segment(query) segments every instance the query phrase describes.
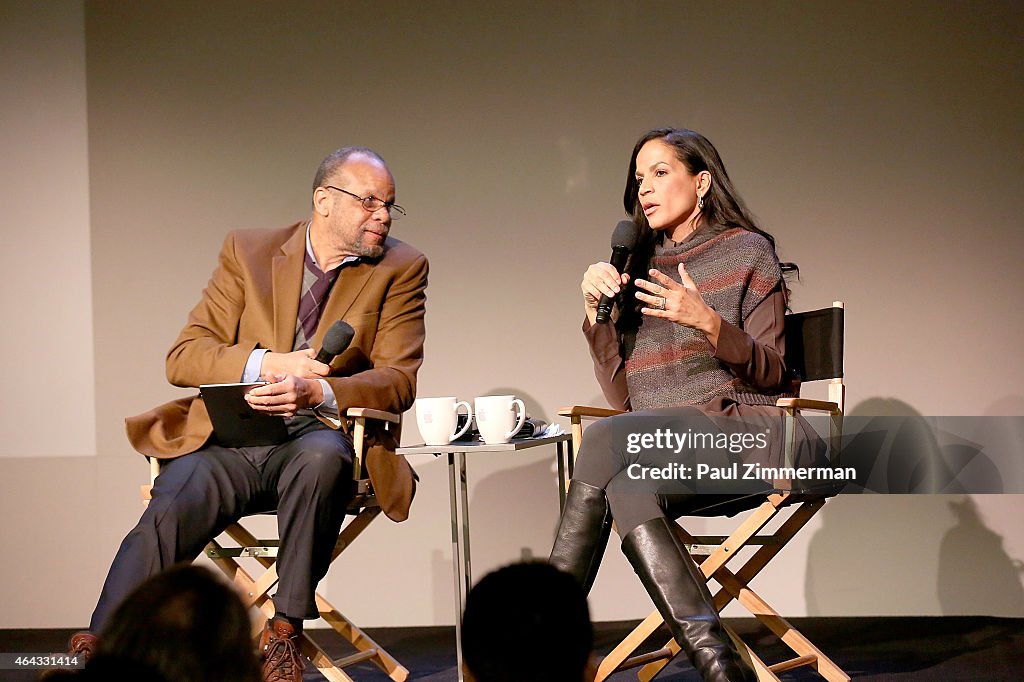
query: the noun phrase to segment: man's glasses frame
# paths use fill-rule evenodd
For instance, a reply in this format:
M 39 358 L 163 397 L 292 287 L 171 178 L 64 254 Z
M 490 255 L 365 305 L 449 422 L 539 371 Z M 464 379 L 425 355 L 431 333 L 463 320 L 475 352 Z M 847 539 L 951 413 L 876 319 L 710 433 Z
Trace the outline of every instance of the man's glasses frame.
M 391 218 L 396 220 L 407 214 L 404 208 L 392 202 L 386 202 L 372 195 L 363 197 L 344 189 L 330 185 L 325 185 L 324 188 L 338 191 L 353 197 L 359 200 L 365 210 L 372 213 L 383 207 L 387 209 Z

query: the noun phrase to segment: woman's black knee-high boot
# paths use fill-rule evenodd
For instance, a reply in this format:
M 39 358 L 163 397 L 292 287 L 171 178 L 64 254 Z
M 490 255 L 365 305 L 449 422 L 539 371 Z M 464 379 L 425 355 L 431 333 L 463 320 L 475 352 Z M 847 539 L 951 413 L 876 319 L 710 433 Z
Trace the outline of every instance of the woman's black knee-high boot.
M 722 627 L 705 581 L 671 526 L 671 522 L 662 517 L 645 522 L 628 533 L 622 541 L 622 549 L 675 638 L 705 682 L 745 682 L 756 679 L 754 673 L 737 654 Z
M 594 582 L 609 537 L 611 526 L 611 518 L 605 490 L 574 480 L 570 486 L 549 561 L 552 565 L 574 576 L 587 594 Z

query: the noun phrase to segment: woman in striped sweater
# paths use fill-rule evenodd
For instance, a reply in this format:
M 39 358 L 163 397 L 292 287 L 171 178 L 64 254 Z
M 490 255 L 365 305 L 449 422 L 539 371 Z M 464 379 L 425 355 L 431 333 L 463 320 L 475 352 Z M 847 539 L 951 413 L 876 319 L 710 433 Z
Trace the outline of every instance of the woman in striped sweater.
M 727 437 L 748 433 L 740 459 L 768 465 L 781 459 L 781 443 L 766 434 L 782 432 L 782 415 L 774 401 L 795 391 L 782 360 L 787 291 L 772 236 L 760 229 L 735 191 L 717 151 L 701 134 L 686 129 L 657 129 L 642 136 L 633 150 L 624 193 L 624 208 L 639 229 L 638 244 L 622 274 L 606 262 L 591 264 L 581 283 L 586 315 L 584 331 L 604 395 L 612 406 L 630 412 L 596 422 L 585 431 L 550 562 L 577 577 L 587 591 L 594 581 L 614 519 L 624 552 L 677 640 L 704 680 L 733 681 L 755 678 L 724 634 L 703 577 L 673 531 L 671 520 L 716 503 L 729 514 L 760 502 L 752 495 L 699 495 L 684 485 L 654 486 L 636 479 L 646 471 L 672 464 L 689 468 L 690 476 L 705 453 L 682 444 L 659 450 L 640 447 L 636 436 L 663 425 L 678 435 L 723 432 L 722 422 L 743 424 Z M 618 315 L 612 324 L 595 322 L 600 296 L 616 297 Z M 820 451 L 821 443 L 805 424 L 801 440 L 804 461 Z

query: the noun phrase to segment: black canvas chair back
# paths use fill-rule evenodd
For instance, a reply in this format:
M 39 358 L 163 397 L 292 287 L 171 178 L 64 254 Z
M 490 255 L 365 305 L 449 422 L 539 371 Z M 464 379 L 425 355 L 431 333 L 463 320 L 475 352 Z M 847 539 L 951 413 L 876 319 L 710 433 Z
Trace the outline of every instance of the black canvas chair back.
M 785 320 L 785 337 L 786 343 L 785 362 L 790 372 L 802 382 L 808 382 L 843 377 L 844 335 L 844 307 L 835 306 L 812 311 L 787 314 Z

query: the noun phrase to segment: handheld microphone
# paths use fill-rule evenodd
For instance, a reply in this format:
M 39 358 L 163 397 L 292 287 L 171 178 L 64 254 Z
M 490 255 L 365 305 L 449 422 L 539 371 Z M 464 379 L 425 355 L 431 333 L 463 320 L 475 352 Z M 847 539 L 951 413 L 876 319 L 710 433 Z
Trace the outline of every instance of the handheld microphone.
M 335 356 L 342 353 L 350 344 L 354 336 L 354 329 L 346 322 L 342 320 L 337 320 L 326 333 L 323 340 L 322 346 L 315 359 L 318 362 L 329 364 L 333 360 Z
M 632 220 L 623 220 L 617 224 L 612 234 L 611 241 L 612 252 L 610 263 L 615 270 L 620 273 L 625 266 L 629 255 L 635 246 L 638 238 L 639 228 Z M 609 321 L 614 301 L 613 297 L 602 295 L 597 308 L 596 322 L 605 323 Z

